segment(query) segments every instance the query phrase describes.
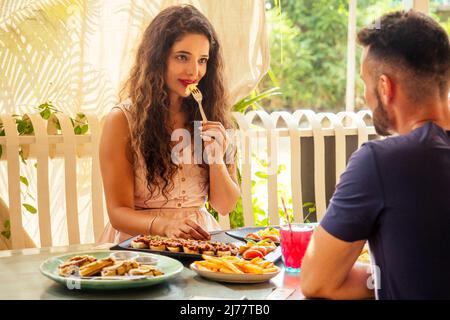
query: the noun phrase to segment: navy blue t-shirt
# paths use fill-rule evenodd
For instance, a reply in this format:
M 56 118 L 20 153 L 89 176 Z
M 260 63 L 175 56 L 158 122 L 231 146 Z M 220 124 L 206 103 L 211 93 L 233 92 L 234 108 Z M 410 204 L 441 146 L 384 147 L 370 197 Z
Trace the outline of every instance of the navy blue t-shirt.
M 331 200 L 327 211 L 320 224 L 327 232 L 344 241 L 351 242 L 368 239 L 373 264 L 379 268 L 380 274 L 376 288 L 376 297 L 380 299 L 450 299 L 450 131 L 444 130 L 432 122 L 428 123 L 406 135 L 368 142 L 353 154 Z

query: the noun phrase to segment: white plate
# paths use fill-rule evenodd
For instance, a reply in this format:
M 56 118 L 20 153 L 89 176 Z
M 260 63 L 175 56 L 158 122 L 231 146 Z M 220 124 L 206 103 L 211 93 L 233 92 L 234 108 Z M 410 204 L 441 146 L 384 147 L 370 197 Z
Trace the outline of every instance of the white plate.
M 206 271 L 199 270 L 193 262 L 190 266 L 190 269 L 197 273 L 199 275 L 208 279 L 220 282 L 239 283 L 259 283 L 263 282 L 268 281 L 274 277 L 279 274 L 280 270 L 279 267 L 277 272 L 262 274 L 251 274 L 247 273 L 243 274 L 235 274 L 218 272 Z

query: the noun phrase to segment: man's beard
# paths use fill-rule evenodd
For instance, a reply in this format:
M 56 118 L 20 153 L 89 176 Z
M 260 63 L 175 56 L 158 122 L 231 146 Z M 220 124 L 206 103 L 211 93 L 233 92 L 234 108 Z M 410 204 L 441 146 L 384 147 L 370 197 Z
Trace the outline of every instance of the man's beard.
M 373 112 L 373 123 L 376 131 L 378 135 L 383 136 L 389 136 L 393 134 L 390 132 L 391 126 L 387 112 L 378 92 L 378 90 L 376 90 L 377 106 L 375 110 Z

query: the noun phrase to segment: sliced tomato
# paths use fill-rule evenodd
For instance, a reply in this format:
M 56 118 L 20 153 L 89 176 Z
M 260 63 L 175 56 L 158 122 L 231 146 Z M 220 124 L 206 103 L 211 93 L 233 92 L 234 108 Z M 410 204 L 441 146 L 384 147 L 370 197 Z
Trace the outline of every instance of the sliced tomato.
M 252 248 L 243 253 L 242 256 L 244 259 L 249 260 L 256 258 L 256 257 L 263 258 L 264 256 L 261 251 L 257 250 L 255 250 Z
M 246 238 L 257 240 L 257 241 L 262 240 L 260 236 L 261 235 L 259 235 L 256 233 L 251 233 L 247 234 Z
M 268 251 L 266 247 L 262 246 L 255 246 L 251 247 L 252 250 L 256 250 L 260 251 L 263 255 L 264 257 L 268 252 Z

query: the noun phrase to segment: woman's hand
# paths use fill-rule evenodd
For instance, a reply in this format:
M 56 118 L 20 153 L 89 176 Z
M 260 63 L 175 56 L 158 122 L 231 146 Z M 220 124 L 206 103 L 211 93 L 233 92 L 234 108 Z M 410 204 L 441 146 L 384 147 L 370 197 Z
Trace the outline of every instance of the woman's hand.
M 223 163 L 223 158 L 226 151 L 228 147 L 229 142 L 229 138 L 227 133 L 221 122 L 207 121 L 207 122 L 203 122 L 200 128 L 201 132 L 200 133 L 201 137 L 204 142 L 205 148 L 208 158 L 208 164 L 217 163 Z
M 169 219 L 171 220 L 166 220 L 162 223 L 167 223 L 164 229 L 166 237 L 171 237 L 188 239 L 203 240 L 210 240 L 211 238 L 210 234 L 204 229 L 194 221 L 190 218 L 182 218 L 184 219 L 177 220 Z

